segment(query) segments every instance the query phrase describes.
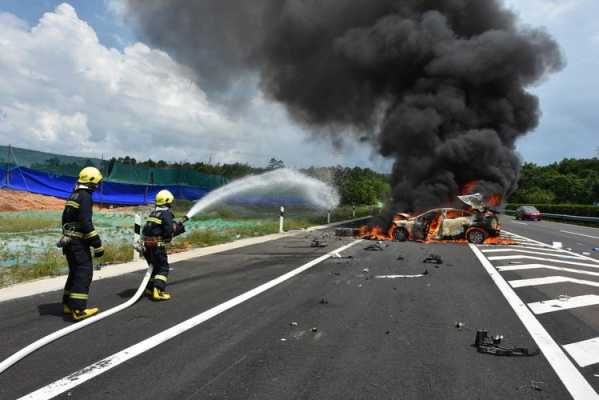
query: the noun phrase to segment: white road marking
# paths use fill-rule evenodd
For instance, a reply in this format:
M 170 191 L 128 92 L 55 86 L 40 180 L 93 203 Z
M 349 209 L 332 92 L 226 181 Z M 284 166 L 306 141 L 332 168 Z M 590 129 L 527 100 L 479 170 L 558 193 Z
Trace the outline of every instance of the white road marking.
M 499 249 L 495 249 L 483 250 L 484 253 L 488 253 L 511 252 L 515 252 L 529 254 L 544 255 L 554 257 L 573 259 L 584 259 L 578 255 L 572 256 L 573 255 L 559 254 L 542 252 L 538 251 L 524 250 L 516 248 L 501 248 Z
M 527 223 L 516 221 L 512 221 L 512 223 L 517 224 L 524 225 L 528 225 Z
M 575 399 L 583 399 L 588 400 L 599 399 L 599 397 L 595 391 L 545 329 L 521 300 L 501 275 L 485 257 L 483 253 L 474 245 L 470 244 L 470 247 L 500 291 L 506 299 L 516 314 L 522 322 L 570 394 Z
M 563 267 L 551 266 L 543 264 L 521 264 L 523 265 L 507 266 L 503 266 L 497 267 L 497 270 L 503 272 L 515 271 L 533 269 L 546 269 L 564 272 L 594 276 L 599 277 L 599 272 L 595 272 L 589 271 Z
M 581 296 L 570 297 L 566 300 L 562 299 L 555 299 L 530 303 L 528 305 L 534 313 L 538 315 L 553 312 L 577 308 L 599 305 L 599 295 L 583 295 Z
M 599 287 L 599 282 L 584 280 L 573 278 L 561 276 L 551 276 L 547 277 L 515 280 L 509 281 L 510 285 L 515 288 L 527 287 L 532 286 L 539 286 L 558 283 L 571 283 L 595 287 Z
M 560 232 L 569 234 L 578 236 L 590 238 L 595 239 L 599 239 L 599 237 L 597 236 L 588 235 L 579 233 L 562 230 L 560 230 Z
M 564 348 L 576 362 L 580 367 L 585 367 L 599 362 L 599 337 L 583 341 L 569 344 L 563 346 Z
M 546 258 L 534 256 L 522 255 L 511 255 L 507 256 L 497 256 L 489 257 L 490 261 L 515 260 L 520 259 L 526 259 L 542 261 L 551 262 L 561 263 L 565 264 L 574 265 L 592 268 L 599 268 L 599 264 L 591 264 L 565 260 Z
M 375 278 L 380 279 L 390 279 L 409 278 L 418 278 L 426 276 L 423 274 L 417 274 L 415 275 L 381 275 L 375 276 Z
M 27 399 L 32 400 L 51 399 L 100 375 L 115 367 L 189 330 L 214 317 L 264 292 L 306 271 L 331 257 L 337 252 L 341 252 L 362 241 L 357 240 L 347 245 L 332 251 L 283 275 L 197 315 L 151 337 L 80 370 L 20 398 L 19 400 Z

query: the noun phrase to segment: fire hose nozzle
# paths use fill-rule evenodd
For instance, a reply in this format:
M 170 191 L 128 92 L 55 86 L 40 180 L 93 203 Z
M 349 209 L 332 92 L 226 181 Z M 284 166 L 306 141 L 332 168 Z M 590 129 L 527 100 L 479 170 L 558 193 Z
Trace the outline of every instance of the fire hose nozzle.
M 185 224 L 184 223 L 188 222 L 190 218 L 188 216 L 184 216 L 183 218 L 182 216 L 181 223 Z

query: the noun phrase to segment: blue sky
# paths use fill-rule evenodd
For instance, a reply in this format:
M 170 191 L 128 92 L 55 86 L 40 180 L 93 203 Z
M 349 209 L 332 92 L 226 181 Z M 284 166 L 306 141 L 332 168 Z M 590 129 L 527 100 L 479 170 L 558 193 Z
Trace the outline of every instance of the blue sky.
M 0 142 L 53 151 L 98 154 L 99 152 L 176 160 L 212 159 L 221 162 L 242 161 L 259 165 L 271 156 L 278 156 L 293 166 L 342 164 L 370 166 L 380 170 L 388 168 L 390 162 L 380 159 L 371 151 L 350 143 L 341 151 L 327 143 L 310 140 L 304 131 L 289 121 L 282 107 L 270 104 L 259 95 L 252 103 L 247 116 L 232 117 L 208 100 L 204 92 L 192 82 L 190 72 L 175 62 L 168 54 L 139 43 L 124 17 L 123 0 L 70 0 L 65 8 L 60 0 L 3 0 L 0 4 L 0 26 L 8 32 L 0 32 L 0 37 L 14 38 L 14 45 L 22 40 L 26 44 L 0 62 L 0 71 L 12 85 L 3 87 L 0 82 Z M 596 111 L 599 100 L 599 27 L 595 20 L 599 12 L 599 2 L 595 0 L 506 0 L 507 5 L 519 14 L 523 25 L 544 26 L 560 43 L 568 63 L 564 70 L 531 90 L 540 97 L 543 114 L 542 122 L 536 131 L 518 142 L 518 150 L 524 160 L 544 164 L 568 157 L 593 157 L 599 150 L 599 115 Z M 46 85 L 36 87 L 29 79 L 23 80 L 22 65 L 29 65 L 29 72 Z M 59 71 L 48 88 L 45 77 Z M 151 101 L 144 97 L 149 87 L 153 90 Z M 134 136 L 137 131 L 144 131 L 144 138 Z M 65 47 L 72 38 L 71 48 Z M 165 131 L 177 133 L 168 136 Z M 3 52 L 10 53 L 9 46 Z

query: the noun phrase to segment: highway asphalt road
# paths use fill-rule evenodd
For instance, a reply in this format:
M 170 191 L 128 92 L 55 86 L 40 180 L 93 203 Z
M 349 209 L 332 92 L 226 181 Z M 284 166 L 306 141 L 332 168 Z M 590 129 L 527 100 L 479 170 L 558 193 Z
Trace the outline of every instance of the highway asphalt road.
M 169 302 L 155 303 L 145 299 L 129 309 L 60 340 L 35 353 L 0 375 L 0 399 L 32 398 L 91 399 L 541 399 L 595 399 L 599 390 L 599 338 L 599 300 L 599 262 L 578 254 L 599 245 L 599 230 L 547 222 L 519 224 L 505 217 L 505 230 L 518 235 L 518 246 L 473 246 L 454 244 L 387 243 L 382 251 L 364 250 L 373 243 L 329 237 L 327 248 L 310 248 L 311 239 L 323 233 L 310 233 L 174 264 L 169 287 L 174 299 Z M 60 294 L 56 292 L 0 303 L 0 360 L 35 340 L 68 324 L 61 315 Z M 125 301 L 140 283 L 143 273 L 134 273 L 93 283 L 92 303 L 105 309 Z M 501 357 L 480 353 L 472 346 L 477 328 L 504 335 L 504 344 L 542 349 L 543 354 L 530 357 Z M 547 248 L 538 242 L 560 241 L 574 252 Z M 442 256 L 443 265 L 426 264 L 422 261 L 432 253 Z M 338 257 L 317 260 L 323 255 L 350 244 Z M 456 321 L 465 325 L 456 329 Z

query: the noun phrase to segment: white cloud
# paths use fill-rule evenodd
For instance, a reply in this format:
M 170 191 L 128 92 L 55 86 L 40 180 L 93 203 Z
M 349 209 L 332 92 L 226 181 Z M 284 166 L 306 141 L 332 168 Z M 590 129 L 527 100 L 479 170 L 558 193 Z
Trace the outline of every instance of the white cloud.
M 103 46 L 92 27 L 78 17 L 74 8 L 66 3 L 47 13 L 31 28 L 12 14 L 0 13 L 0 143 L 62 153 L 113 156 L 132 155 L 140 159 L 197 160 L 238 161 L 263 162 L 272 155 L 283 159 L 291 165 L 330 164 L 347 162 L 370 165 L 370 151 L 363 149 L 336 154 L 330 144 L 308 142 L 304 132 L 290 123 L 283 108 L 256 97 L 243 115 L 232 117 L 210 102 L 204 92 L 194 83 L 191 71 L 175 62 L 168 54 L 139 42 L 120 50 Z M 116 13 L 121 12 L 122 0 L 105 3 Z

